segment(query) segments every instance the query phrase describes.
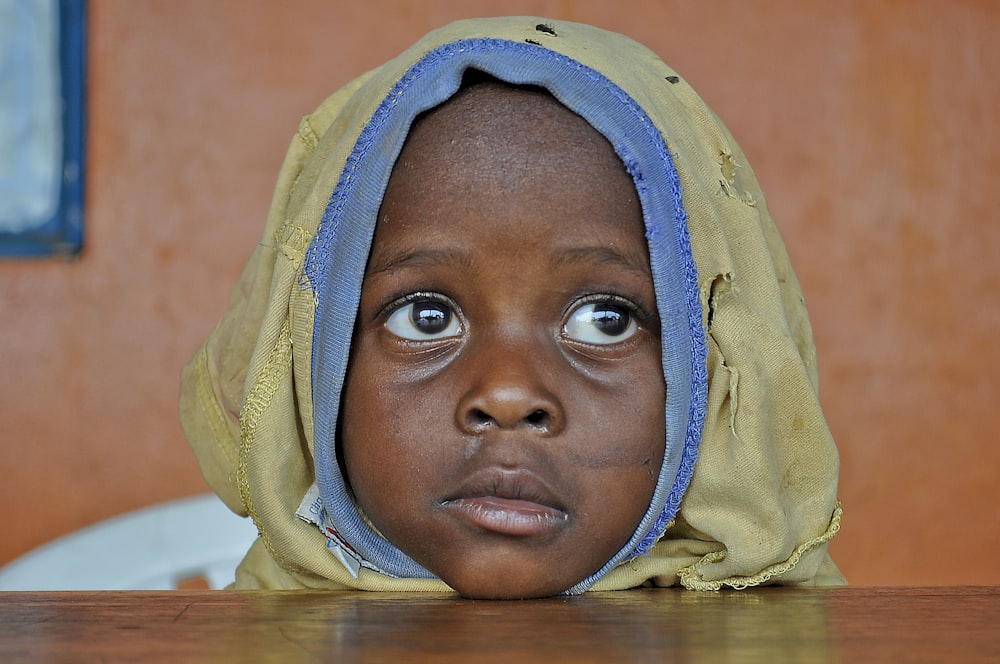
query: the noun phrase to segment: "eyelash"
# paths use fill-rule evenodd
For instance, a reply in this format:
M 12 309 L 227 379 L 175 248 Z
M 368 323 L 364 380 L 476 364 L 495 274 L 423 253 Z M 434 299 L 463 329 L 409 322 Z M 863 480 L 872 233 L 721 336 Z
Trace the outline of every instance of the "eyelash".
M 404 291 L 392 295 L 386 299 L 386 303 L 380 307 L 374 318 L 377 321 L 385 322 L 389 316 L 401 307 L 414 302 L 423 301 L 429 301 L 441 303 L 449 307 L 455 312 L 459 312 L 460 309 L 455 301 L 451 298 L 438 292 L 430 291 Z
M 658 326 L 658 317 L 640 302 L 620 295 L 611 288 L 605 292 L 585 295 L 577 298 L 570 302 L 563 313 L 564 321 L 570 313 L 582 305 L 591 304 L 604 304 L 617 306 L 627 310 L 635 319 L 640 326 L 646 329 L 652 329 Z

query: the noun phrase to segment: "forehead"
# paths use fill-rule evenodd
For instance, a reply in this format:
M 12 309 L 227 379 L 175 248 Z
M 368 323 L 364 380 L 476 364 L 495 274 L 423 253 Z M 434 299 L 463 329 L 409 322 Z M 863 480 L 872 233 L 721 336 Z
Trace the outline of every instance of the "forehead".
M 571 235 L 617 237 L 626 235 L 644 246 L 640 204 L 631 178 L 610 143 L 584 120 L 543 91 L 489 82 L 463 88 L 450 100 L 417 119 L 394 166 L 379 214 L 374 251 L 411 233 L 425 239 L 438 233 L 453 238 L 454 234 L 466 232 L 464 221 L 475 218 L 477 231 L 484 224 L 511 228 L 563 225 L 562 231 Z
M 516 87 L 497 82 L 481 82 L 463 88 L 451 99 L 417 118 L 407 138 L 394 171 L 412 168 L 432 158 L 434 165 L 454 164 L 456 156 L 479 159 L 477 168 L 461 170 L 467 178 L 489 181 L 496 176 L 546 176 L 588 173 L 591 178 L 622 179 L 626 174 L 610 143 L 584 120 L 561 104 L 546 91 L 535 88 Z

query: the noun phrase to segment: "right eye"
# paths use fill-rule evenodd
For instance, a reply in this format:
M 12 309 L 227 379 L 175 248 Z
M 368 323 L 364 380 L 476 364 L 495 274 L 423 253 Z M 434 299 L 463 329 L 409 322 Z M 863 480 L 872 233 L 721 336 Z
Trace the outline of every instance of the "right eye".
M 401 303 L 390 313 L 384 324 L 387 329 L 395 335 L 407 340 L 422 341 L 445 339 L 459 335 L 462 329 L 459 319 L 450 305 L 442 301 L 423 297 L 417 297 Z

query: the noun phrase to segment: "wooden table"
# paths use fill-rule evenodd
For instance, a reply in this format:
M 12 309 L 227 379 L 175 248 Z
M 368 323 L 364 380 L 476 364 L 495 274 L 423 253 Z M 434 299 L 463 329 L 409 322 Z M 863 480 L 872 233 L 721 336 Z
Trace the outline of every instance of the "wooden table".
M 226 661 L 269 662 L 388 661 L 400 664 L 419 661 L 470 662 L 639 662 L 643 661 L 766 662 L 1000 662 L 1000 587 L 848 588 L 834 589 L 761 589 L 738 592 L 701 593 L 672 589 L 640 590 L 528 601 L 473 601 L 442 595 L 341 592 L 247 592 L 229 591 L 0 593 L 0 662 Z

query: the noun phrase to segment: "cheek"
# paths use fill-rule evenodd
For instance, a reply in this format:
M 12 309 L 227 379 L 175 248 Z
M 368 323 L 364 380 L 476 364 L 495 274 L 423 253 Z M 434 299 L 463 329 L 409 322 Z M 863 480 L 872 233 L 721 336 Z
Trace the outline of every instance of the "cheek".
M 402 505 L 413 505 L 426 488 L 422 485 L 434 478 L 435 451 L 427 448 L 435 439 L 425 434 L 441 426 L 430 421 L 444 410 L 435 392 L 417 387 L 412 389 L 400 384 L 397 371 L 388 363 L 379 360 L 380 354 L 360 343 L 349 365 L 341 413 L 340 444 L 345 476 L 363 510 L 373 519 L 380 514 L 387 518 L 400 511 Z
M 371 361 L 372 354 L 365 347 L 365 343 L 359 343 L 349 362 L 340 417 L 340 448 L 346 479 L 360 501 L 369 494 L 368 487 L 377 486 L 379 479 L 375 470 L 393 468 L 391 461 L 393 444 L 387 438 L 386 433 L 394 428 L 394 424 L 389 418 L 392 413 L 387 407 L 387 401 L 379 388 L 381 373 L 379 363 Z
M 664 408 L 665 390 L 661 373 L 645 370 L 641 366 L 631 373 L 632 379 L 602 385 L 600 389 L 590 393 L 577 412 L 580 435 L 575 437 L 577 444 L 570 452 L 573 465 L 585 480 L 578 485 L 587 495 L 587 510 L 595 520 L 595 532 L 606 538 L 606 550 L 612 553 L 627 541 L 649 506 L 662 466 L 665 442 Z
M 576 424 L 580 428 L 582 445 L 577 450 L 580 462 L 595 468 L 643 469 L 655 479 L 662 463 L 665 441 L 664 409 L 666 392 L 657 354 L 654 365 L 651 352 L 645 361 L 632 363 L 615 374 L 614 379 L 590 384 L 589 389 L 577 390 Z

